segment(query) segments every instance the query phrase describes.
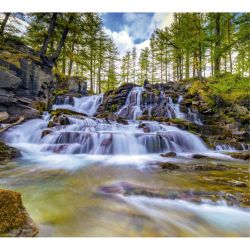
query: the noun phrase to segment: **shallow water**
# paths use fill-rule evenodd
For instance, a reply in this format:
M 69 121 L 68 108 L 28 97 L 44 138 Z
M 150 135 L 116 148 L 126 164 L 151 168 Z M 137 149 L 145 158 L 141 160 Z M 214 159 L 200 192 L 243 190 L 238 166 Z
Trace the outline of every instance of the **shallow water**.
M 100 186 L 123 182 L 160 189 L 181 191 L 181 190 L 226 192 L 233 194 L 249 192 L 248 166 L 238 161 L 222 161 L 231 165 L 232 169 L 225 171 L 203 171 L 198 172 L 164 171 L 147 164 L 149 155 L 139 158 L 137 164 L 133 164 L 132 158 L 129 164 L 122 161 L 116 162 L 117 157 L 102 158 L 94 160 L 85 155 L 78 155 L 79 160 L 83 164 L 73 168 L 68 167 L 63 155 L 57 155 L 58 158 L 62 157 L 62 161 L 54 168 L 54 162 L 53 158 L 45 164 L 41 162 L 37 163 L 27 159 L 14 162 L 0 168 L 0 188 L 17 190 L 22 193 L 23 201 L 32 218 L 39 224 L 40 231 L 39 236 L 250 236 L 250 216 L 248 208 L 237 206 L 228 206 L 223 199 L 218 201 L 204 200 L 199 204 L 183 200 L 173 200 L 134 195 L 126 196 L 120 194 L 109 196 L 96 192 Z M 212 181 L 226 176 L 231 180 L 245 181 L 248 187 L 236 187 L 228 185 L 218 185 Z M 190 158 L 178 157 L 175 161 L 190 163 Z M 151 155 L 152 159 L 159 156 Z M 221 162 L 219 159 L 212 162 Z M 138 157 L 134 156 L 134 161 Z

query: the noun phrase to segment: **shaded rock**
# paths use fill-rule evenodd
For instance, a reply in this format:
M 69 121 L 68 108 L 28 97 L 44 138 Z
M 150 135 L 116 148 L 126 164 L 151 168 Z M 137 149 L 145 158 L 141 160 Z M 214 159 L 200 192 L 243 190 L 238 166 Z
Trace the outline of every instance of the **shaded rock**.
M 227 167 L 223 165 L 219 165 L 218 163 L 218 165 L 208 164 L 195 164 L 197 165 L 192 165 L 188 167 L 185 168 L 185 170 L 198 171 L 223 171 L 227 169 Z
M 165 170 L 176 170 L 180 169 L 180 166 L 177 165 L 172 163 L 166 162 L 162 162 L 161 164 L 160 162 L 160 167 Z
M 167 152 L 169 153 L 161 154 L 159 154 L 163 157 L 176 157 L 176 153 L 174 152 Z
M 198 154 L 194 154 L 192 157 L 192 158 L 197 159 L 206 159 L 211 157 L 209 157 L 204 155 Z
M 249 160 L 250 158 L 250 151 L 242 151 L 244 152 L 239 152 L 227 153 L 232 157 L 238 159 L 245 160 Z
M 43 138 L 44 137 L 47 135 L 51 134 L 52 132 L 52 130 L 46 129 L 47 130 L 43 130 L 42 133 L 41 137 Z
M 5 89 L 12 90 L 16 90 L 19 85 L 22 81 L 22 79 L 16 76 L 11 72 L 7 70 L 5 71 L 0 71 L 0 88 Z
M 20 151 L 15 148 L 9 146 L 2 142 L 0 142 L 0 162 L 4 161 L 9 160 L 20 157 L 21 155 Z
M 70 122 L 67 116 L 65 115 L 54 115 L 51 120 L 50 120 L 48 124 L 48 128 L 54 127 L 57 126 L 69 125 L 70 123 Z
M 0 112 L 0 122 L 4 121 L 9 118 L 9 114 L 6 112 Z
M 13 191 L 5 190 L 0 189 L 0 205 L 1 203 L 0 210 L 0 236 L 15 237 L 19 236 L 20 237 L 32 237 L 34 236 L 39 232 L 37 227 L 28 214 L 22 203 L 21 194 Z

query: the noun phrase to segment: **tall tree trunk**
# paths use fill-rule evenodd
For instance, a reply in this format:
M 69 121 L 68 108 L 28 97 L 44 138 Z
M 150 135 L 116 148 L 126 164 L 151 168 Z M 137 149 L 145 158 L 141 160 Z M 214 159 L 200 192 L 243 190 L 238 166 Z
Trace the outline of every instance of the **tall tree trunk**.
M 189 66 L 190 68 L 189 62 L 189 58 L 190 60 L 189 55 L 189 51 L 186 52 L 185 63 L 185 72 L 186 78 L 189 78 Z
M 0 28 L 0 36 L 2 36 L 4 32 L 6 26 L 9 18 L 11 14 L 12 13 L 5 13 L 5 16 Z
M 90 89 L 92 93 L 93 91 L 93 42 L 91 42 L 90 53 Z
M 64 46 L 63 51 L 62 66 L 62 71 L 65 76 L 66 72 L 66 49 Z
M 72 72 L 73 62 L 72 58 L 70 58 L 69 67 L 68 74 L 70 78 Z M 71 47 L 71 52 L 74 53 L 74 48 L 75 44 L 73 40 Z
M 60 41 L 57 48 L 53 54 L 50 58 L 50 60 L 54 63 L 58 58 L 60 54 L 61 50 L 65 43 L 69 30 L 69 25 L 72 21 L 73 19 L 73 15 L 71 15 L 67 24 L 63 31 Z
M 50 22 L 49 26 L 48 31 L 43 42 L 43 44 L 40 50 L 39 54 L 41 55 L 45 55 L 49 44 L 49 42 L 56 26 L 57 13 L 53 13 L 51 19 L 50 18 Z
M 220 24 L 221 20 L 221 15 L 220 13 L 216 13 L 215 16 L 215 44 L 214 61 L 214 72 L 215 76 L 218 76 L 220 74 L 221 62 L 221 28 Z
M 228 35 L 227 33 L 228 39 L 228 45 L 231 41 L 231 28 L 232 24 L 231 22 L 231 18 L 229 18 L 228 23 L 227 31 Z M 231 47 L 230 47 L 228 52 L 229 60 L 230 73 L 232 73 L 233 69 L 232 68 L 232 56 Z

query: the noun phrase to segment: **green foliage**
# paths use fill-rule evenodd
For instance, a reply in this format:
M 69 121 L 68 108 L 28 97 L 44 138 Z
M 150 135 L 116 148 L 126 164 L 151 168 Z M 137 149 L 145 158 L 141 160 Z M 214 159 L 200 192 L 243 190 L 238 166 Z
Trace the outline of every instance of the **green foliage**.
M 239 101 L 243 99 L 249 99 L 250 95 L 249 91 L 250 81 L 249 77 L 242 77 L 238 74 L 224 74 L 217 78 L 210 78 L 208 81 L 208 85 L 214 94 L 220 96 L 224 101 L 233 103 Z

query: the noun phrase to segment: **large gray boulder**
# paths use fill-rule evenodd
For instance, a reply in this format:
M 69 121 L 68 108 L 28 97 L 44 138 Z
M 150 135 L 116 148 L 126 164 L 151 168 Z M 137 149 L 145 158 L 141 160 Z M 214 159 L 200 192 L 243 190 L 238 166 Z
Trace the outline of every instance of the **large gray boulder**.
M 0 71 L 0 88 L 5 89 L 12 90 L 16 90 L 19 85 L 21 84 L 22 80 L 21 78 L 14 75 L 13 72 L 6 70 L 2 71 Z

